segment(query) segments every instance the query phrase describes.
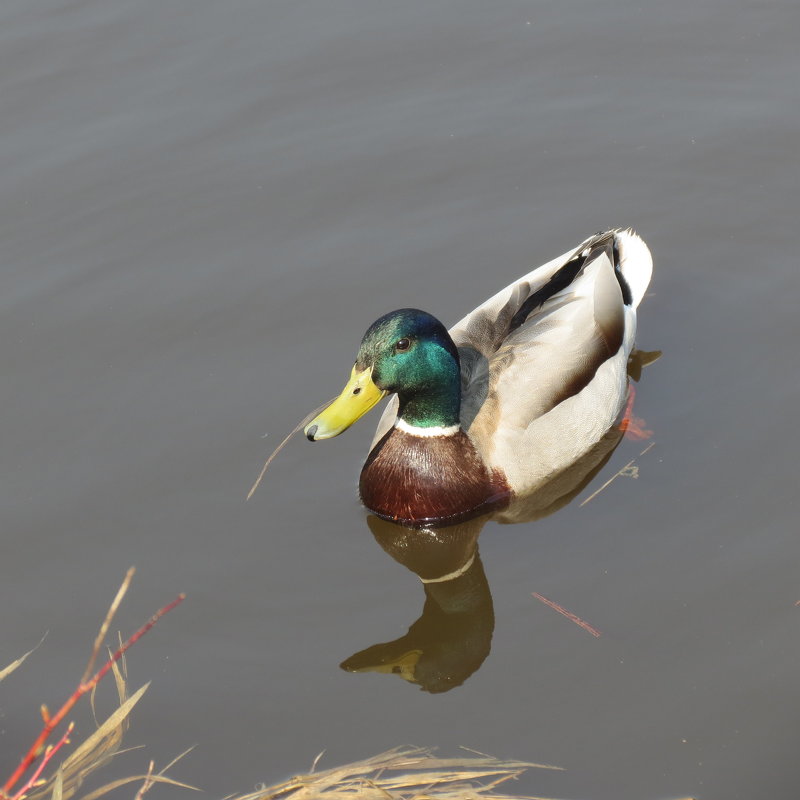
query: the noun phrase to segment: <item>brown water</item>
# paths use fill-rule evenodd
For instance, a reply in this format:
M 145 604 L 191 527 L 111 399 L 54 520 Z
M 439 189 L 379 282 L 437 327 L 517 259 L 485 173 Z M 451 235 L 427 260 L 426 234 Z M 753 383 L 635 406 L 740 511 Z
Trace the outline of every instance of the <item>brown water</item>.
M 189 600 L 130 653 L 131 683 L 154 682 L 135 714 L 129 741 L 148 745 L 116 768 L 125 773 L 199 745 L 174 773 L 218 796 L 305 769 L 320 750 L 329 766 L 405 742 L 560 764 L 567 772 L 528 774 L 515 791 L 590 798 L 796 798 L 800 773 L 796 753 L 800 616 L 797 454 L 797 206 L 800 87 L 796 41 L 800 8 L 795 2 L 438 2 L 88 2 L 5 0 L 0 9 L 0 192 L 2 391 L 2 600 L 0 666 L 16 658 L 49 631 L 45 644 L 0 691 L 0 772 L 7 773 L 35 730 L 39 702 L 55 705 L 81 674 L 96 625 L 128 565 L 140 570 L 118 622 L 127 632 L 180 590 Z M 423 586 L 377 545 L 356 500 L 355 482 L 378 415 L 326 445 L 294 441 L 279 457 L 252 501 L 243 498 L 269 451 L 302 416 L 340 388 L 366 325 L 392 307 L 421 306 L 451 324 L 501 286 L 601 228 L 632 224 L 652 246 L 656 264 L 651 293 L 640 309 L 639 347 L 665 352 L 641 381 L 636 408 L 655 432 L 652 450 L 625 440 L 577 501 L 539 522 L 483 529 L 480 551 L 495 617 L 490 653 L 458 689 L 433 695 L 391 675 L 347 673 L 338 664 L 361 650 L 402 637 L 423 611 Z M 603 631 L 598 640 L 530 596 L 533 591 L 554 599 Z M 634 457 L 639 479 L 619 478 L 587 505 L 578 504 Z

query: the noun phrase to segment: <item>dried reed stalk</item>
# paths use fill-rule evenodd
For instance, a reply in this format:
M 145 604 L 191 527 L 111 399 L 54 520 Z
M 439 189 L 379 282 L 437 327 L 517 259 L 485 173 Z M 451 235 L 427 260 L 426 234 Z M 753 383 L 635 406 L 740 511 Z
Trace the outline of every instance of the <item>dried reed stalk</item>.
M 371 758 L 323 771 L 297 776 L 277 785 L 263 788 L 228 800 L 463 800 L 546 800 L 542 798 L 523 797 L 495 793 L 495 788 L 505 782 L 516 778 L 530 768 L 561 769 L 555 766 L 517 761 L 504 761 L 488 756 L 479 755 L 446 759 L 436 758 L 429 749 L 405 746 L 392 749 Z

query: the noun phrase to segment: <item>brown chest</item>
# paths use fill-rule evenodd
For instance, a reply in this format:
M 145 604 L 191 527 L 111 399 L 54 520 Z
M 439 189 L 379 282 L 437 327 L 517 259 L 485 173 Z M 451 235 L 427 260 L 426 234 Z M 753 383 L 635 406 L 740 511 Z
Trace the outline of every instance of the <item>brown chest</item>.
M 361 472 L 360 493 L 363 504 L 379 517 L 415 526 L 461 522 L 506 505 L 511 494 L 503 475 L 497 471 L 489 471 L 479 457 L 467 435 L 462 430 L 450 436 L 421 437 L 393 428 L 373 449 Z

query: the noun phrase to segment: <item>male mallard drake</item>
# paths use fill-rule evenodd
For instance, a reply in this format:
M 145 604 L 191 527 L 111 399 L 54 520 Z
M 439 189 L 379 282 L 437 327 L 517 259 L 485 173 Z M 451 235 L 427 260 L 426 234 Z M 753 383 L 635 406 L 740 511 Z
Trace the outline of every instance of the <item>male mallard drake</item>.
M 389 393 L 397 394 L 381 419 L 360 479 L 361 502 L 376 515 L 415 526 L 455 523 L 500 509 L 515 497 L 530 493 L 585 453 L 613 425 L 625 404 L 627 393 L 626 363 L 635 341 L 636 309 L 650 281 L 652 262 L 647 245 L 632 230 L 613 230 L 595 235 L 572 250 L 524 276 L 472 311 L 448 332 L 436 318 L 418 309 L 401 309 L 385 315 L 372 324 L 364 335 L 349 381 L 339 397 L 304 428 L 307 439 L 314 441 L 339 435 Z

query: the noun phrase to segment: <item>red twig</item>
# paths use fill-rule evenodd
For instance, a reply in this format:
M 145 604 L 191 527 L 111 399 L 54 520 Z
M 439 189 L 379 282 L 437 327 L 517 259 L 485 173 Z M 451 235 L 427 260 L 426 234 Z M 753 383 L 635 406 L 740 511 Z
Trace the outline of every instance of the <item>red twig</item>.
M 540 594 L 535 592 L 531 595 L 553 609 L 563 615 L 598 639 L 602 633 L 589 624 L 554 601 L 546 598 Z
M 22 788 L 17 791 L 10 800 L 20 800 L 30 788 L 34 786 L 45 767 L 62 746 L 69 741 L 69 737 L 74 727 L 74 723 L 70 723 L 66 731 L 58 742 L 55 745 L 46 747 L 45 753 L 40 764 Z
M 53 731 L 82 696 L 93 689 L 125 652 L 156 624 L 161 618 L 172 610 L 183 601 L 186 595 L 180 594 L 176 599 L 156 612 L 148 621 L 125 641 L 111 656 L 108 660 L 90 679 L 81 681 L 74 692 L 56 713 L 46 718 L 44 727 L 17 768 L 5 784 L 0 792 L 0 800 L 14 800 L 10 793 L 13 788 L 42 751 L 45 742 Z

